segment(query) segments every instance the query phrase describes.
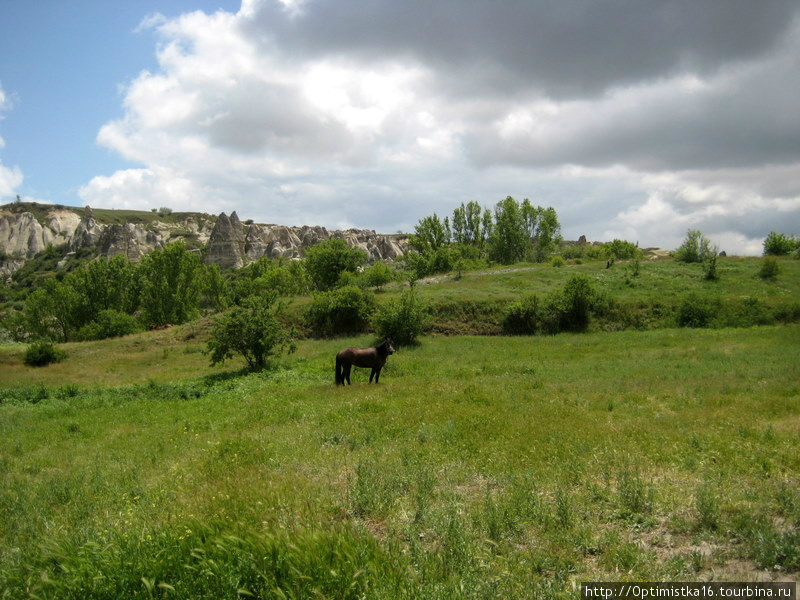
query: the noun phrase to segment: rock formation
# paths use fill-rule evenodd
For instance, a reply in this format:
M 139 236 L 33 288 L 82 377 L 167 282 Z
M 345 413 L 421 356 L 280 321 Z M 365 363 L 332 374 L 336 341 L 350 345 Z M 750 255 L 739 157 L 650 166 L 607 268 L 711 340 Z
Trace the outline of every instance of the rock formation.
M 228 267 L 240 267 L 262 257 L 296 259 L 302 258 L 305 254 L 305 249 L 332 237 L 340 238 L 352 246 L 360 248 L 367 253 L 369 263 L 378 260 L 394 260 L 402 254 L 407 244 L 406 236 L 393 236 L 381 235 L 372 230 L 364 230 L 352 229 L 344 231 L 328 231 L 325 227 L 315 226 L 291 227 L 268 224 L 255 224 L 243 225 L 234 211 L 229 218 L 224 212 L 218 216 L 215 227 L 211 233 L 205 257 L 206 264 L 216 264 L 223 268 Z
M 371 230 L 330 231 L 320 226 L 291 227 L 267 224 L 242 224 L 235 211 L 229 216 L 223 213 L 216 217 L 194 213 L 179 217 L 175 216 L 167 222 L 148 217 L 123 222 L 110 211 L 102 211 L 104 218 L 97 217 L 91 208 L 75 209 L 36 204 L 0 206 L 0 274 L 8 276 L 21 267 L 25 261 L 50 246 L 66 246 L 68 252 L 77 252 L 88 248 L 98 255 L 109 257 L 122 254 L 135 263 L 146 254 L 171 242 L 184 239 L 191 248 L 204 249 L 204 259 L 207 264 L 215 264 L 223 268 L 239 268 L 261 257 L 296 259 L 302 258 L 307 248 L 333 236 L 367 252 L 369 263 L 378 260 L 394 260 L 402 254 L 408 244 L 405 236 L 380 235 Z

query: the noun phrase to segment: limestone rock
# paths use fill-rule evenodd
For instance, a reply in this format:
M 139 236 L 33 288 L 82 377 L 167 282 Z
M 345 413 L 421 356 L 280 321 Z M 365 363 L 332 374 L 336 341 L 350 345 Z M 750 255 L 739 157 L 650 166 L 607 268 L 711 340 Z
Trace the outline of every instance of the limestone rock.
M 209 240 L 205 260 L 207 264 L 215 264 L 222 268 L 241 268 L 244 264 L 246 240 L 242 225 L 235 211 L 228 217 L 224 212 L 219 215 Z

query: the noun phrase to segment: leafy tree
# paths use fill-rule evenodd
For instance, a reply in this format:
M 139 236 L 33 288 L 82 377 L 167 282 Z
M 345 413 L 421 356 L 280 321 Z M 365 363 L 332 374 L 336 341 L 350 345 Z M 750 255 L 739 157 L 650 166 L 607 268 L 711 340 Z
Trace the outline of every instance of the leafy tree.
M 643 254 L 636 244 L 623 240 L 615 239 L 611 242 L 605 242 L 602 246 L 607 255 L 615 259 L 621 260 L 632 259 L 640 257 Z
M 772 231 L 768 234 L 763 243 L 764 250 L 763 252 L 765 256 L 784 256 L 789 254 L 800 247 L 800 239 L 790 237 L 784 234 Z
M 144 323 L 150 326 L 184 323 L 198 316 L 200 296 L 203 282 L 203 269 L 199 255 L 188 250 L 181 241 L 156 250 L 145 256 L 138 270 L 139 283 L 141 287 L 140 306 Z
M 76 317 L 81 326 L 91 322 L 101 311 L 112 309 L 120 312 L 133 313 L 137 306 L 139 299 L 132 284 L 136 268 L 126 257 L 120 255 L 110 258 L 102 257 L 79 267 L 67 275 L 65 282 L 72 286 L 81 296 L 79 313 Z
M 81 296 L 72 285 L 51 278 L 47 280 L 41 288 L 31 293 L 26 300 L 24 312 L 24 321 L 27 330 L 32 337 L 48 340 L 66 342 L 70 340 L 81 323 L 78 318 L 81 308 Z
M 675 255 L 677 261 L 689 263 L 702 263 L 707 259 L 714 250 L 709 239 L 704 236 L 699 230 L 689 230 L 681 246 L 676 250 Z
M 529 238 L 534 250 L 534 257 L 537 262 L 544 262 L 557 247 L 561 240 L 560 225 L 556 211 L 553 207 L 533 206 L 528 199 L 525 199 L 521 206 L 522 215 Z
M 489 242 L 490 257 L 494 260 L 503 264 L 511 264 L 523 260 L 530 244 L 528 236 L 524 217 L 519 203 L 510 196 L 497 204 L 495 208 L 495 224 Z
M 442 247 L 450 241 L 448 231 L 449 226 L 446 226 L 447 218 L 444 223 L 435 212 L 432 216 L 425 217 L 421 219 L 415 228 L 415 233 L 410 238 L 409 243 L 422 254 L 437 250 Z
M 221 316 L 214 326 L 206 348 L 211 356 L 211 364 L 215 365 L 233 357 L 238 354 L 244 357 L 250 369 L 261 369 L 266 366 L 269 358 L 285 347 L 293 348 L 290 334 L 281 326 L 278 315 L 282 307 L 273 297 L 267 298 L 259 298 L 251 297 L 244 300 L 241 306 L 235 306 Z
M 367 258 L 366 253 L 359 249 L 350 247 L 345 241 L 337 238 L 331 238 L 315 245 L 307 250 L 304 264 L 314 286 L 319 290 L 324 291 L 332 289 L 336 286 L 342 273 L 346 271 L 355 272 L 365 263 Z
M 489 241 L 493 233 L 494 225 L 491 212 L 488 208 L 484 210 L 481 220 L 481 236 L 478 240 L 478 245 L 483 249 Z
M 454 210 L 452 224 L 453 222 L 453 240 L 460 244 L 475 246 L 483 246 L 484 234 L 481 217 L 482 215 L 481 207 L 476 201 L 470 201 L 466 205 L 462 202 L 460 206 Z M 491 213 L 489 215 L 491 219 Z
M 229 306 L 231 295 L 231 290 L 228 282 L 222 274 L 218 265 L 210 265 L 205 268 L 204 273 L 203 291 L 201 298 L 201 305 L 216 311 L 221 311 Z

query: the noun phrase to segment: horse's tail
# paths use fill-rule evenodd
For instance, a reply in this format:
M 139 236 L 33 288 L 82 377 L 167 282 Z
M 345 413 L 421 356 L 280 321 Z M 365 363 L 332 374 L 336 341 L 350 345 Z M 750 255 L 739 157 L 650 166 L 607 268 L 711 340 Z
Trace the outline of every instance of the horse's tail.
M 335 362 L 335 381 L 336 385 L 342 384 L 344 383 L 343 378 L 343 366 L 341 360 L 338 355 Z

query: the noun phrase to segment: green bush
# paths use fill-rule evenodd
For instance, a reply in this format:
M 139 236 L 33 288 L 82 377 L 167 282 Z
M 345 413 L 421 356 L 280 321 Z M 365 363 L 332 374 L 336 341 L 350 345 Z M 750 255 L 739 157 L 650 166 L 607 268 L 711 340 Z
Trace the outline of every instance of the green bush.
M 775 258 L 767 257 L 762 262 L 759 272 L 759 277 L 765 280 L 772 281 L 776 280 L 780 270 L 779 263 Z
M 41 341 L 31 344 L 26 351 L 23 358 L 24 364 L 34 367 L 39 367 L 62 361 L 66 356 L 66 352 L 50 342 Z
M 373 320 L 373 326 L 378 336 L 382 338 L 392 338 L 395 344 L 401 346 L 414 344 L 419 336 L 425 331 L 429 324 L 429 318 L 426 312 L 425 307 L 414 289 L 410 288 L 403 293 L 399 299 L 394 299 L 387 302 L 379 308 Z
M 543 315 L 538 296 L 531 295 L 511 304 L 503 317 L 502 328 L 505 333 L 515 335 L 533 335 L 541 332 L 543 325 L 542 319 Z
M 692 293 L 685 297 L 679 306 L 677 318 L 678 325 L 682 327 L 700 328 L 709 327 L 722 308 L 720 300 L 714 297 L 704 296 Z
M 763 252 L 765 256 L 783 256 L 788 255 L 798 248 L 800 248 L 800 240 L 783 234 L 772 231 L 768 234 L 763 243 L 764 250 Z
M 568 281 L 563 289 L 550 295 L 545 304 L 545 326 L 553 333 L 561 331 L 584 332 L 588 327 L 592 310 L 597 306 L 601 298 L 597 291 L 593 287 L 588 277 L 584 275 L 573 275 Z
M 365 270 L 362 276 L 364 282 L 367 287 L 373 287 L 379 289 L 394 280 L 394 270 L 384 262 L 379 260 Z
M 362 332 L 366 329 L 375 307 L 375 301 L 373 293 L 355 286 L 346 286 L 327 292 L 323 292 L 316 295 L 305 312 L 306 321 L 314 334 L 320 336 L 328 336 L 341 334 Z
M 541 303 L 536 295 L 531 295 L 511 304 L 503 316 L 502 326 L 504 333 L 528 335 L 540 333 L 555 334 L 563 331 L 582 332 L 587 330 L 593 312 L 597 312 L 606 302 L 604 298 L 592 285 L 588 277 L 584 275 L 573 275 L 567 282 L 563 289 L 552 292 Z
M 134 316 L 111 309 L 107 309 L 99 312 L 95 320 L 81 328 L 77 334 L 78 341 L 96 340 L 123 336 L 138 332 L 143 329 L 140 323 Z

